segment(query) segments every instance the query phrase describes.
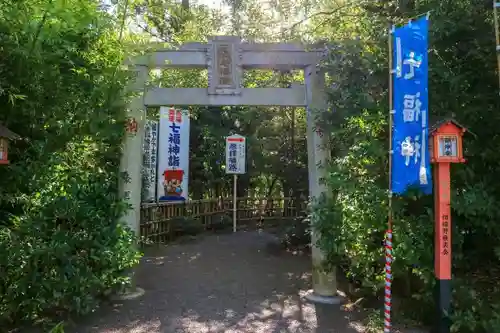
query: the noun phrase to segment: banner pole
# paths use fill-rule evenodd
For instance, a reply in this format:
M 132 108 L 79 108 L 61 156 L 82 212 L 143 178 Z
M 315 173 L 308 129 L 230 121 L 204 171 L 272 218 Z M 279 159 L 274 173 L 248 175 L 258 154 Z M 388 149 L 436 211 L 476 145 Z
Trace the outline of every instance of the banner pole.
M 392 158 L 393 154 L 392 139 L 393 113 L 394 115 L 393 104 L 393 59 L 392 35 L 395 27 L 390 23 L 388 38 L 388 45 L 389 61 L 388 65 L 389 83 L 388 92 L 389 98 L 389 117 L 388 121 L 389 143 L 388 188 L 388 214 L 387 229 L 385 243 L 385 255 L 386 259 L 385 268 L 384 321 L 384 333 L 390 333 L 391 329 L 391 316 L 392 290 L 391 292 L 392 280 L 392 230 L 393 217 L 392 210 Z
M 236 233 L 237 229 L 237 174 L 234 174 L 233 176 L 234 181 L 233 188 L 233 232 Z

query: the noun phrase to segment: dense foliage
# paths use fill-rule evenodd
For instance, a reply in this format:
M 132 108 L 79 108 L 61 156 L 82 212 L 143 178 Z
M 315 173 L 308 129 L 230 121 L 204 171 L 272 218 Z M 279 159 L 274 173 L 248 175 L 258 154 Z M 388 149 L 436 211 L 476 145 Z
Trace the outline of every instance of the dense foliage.
M 0 98 L 1 104 L 0 121 L 23 138 L 12 145 L 9 155 L 12 165 L 0 167 L 0 326 L 4 327 L 11 321 L 37 321 L 68 313 L 87 313 L 97 305 L 100 297 L 127 283 L 124 270 L 137 263 L 138 255 L 133 246 L 134 236 L 118 222 L 128 206 L 117 197 L 118 173 L 125 114 L 123 90 L 127 80 L 126 74 L 118 70 L 123 58 L 123 47 L 114 23 L 93 1 L 4 1 L 0 1 Z
M 386 228 L 388 207 L 387 176 L 388 137 L 387 126 L 388 108 L 387 29 L 389 22 L 400 23 L 431 9 L 430 62 L 430 116 L 453 116 L 476 134 L 465 137 L 465 152 L 468 162 L 464 165 L 452 165 L 452 192 L 454 299 L 453 332 L 500 332 L 500 323 L 497 310 L 500 303 L 497 287 L 489 279 L 495 275 L 500 264 L 498 254 L 499 230 L 497 222 L 500 211 L 495 203 L 499 195 L 498 170 L 498 158 L 494 148 L 499 144 L 497 124 L 499 117 L 498 81 L 493 46 L 495 46 L 491 4 L 477 1 L 424 1 L 406 2 L 406 7 L 397 7 L 398 2 L 373 1 L 370 5 L 350 8 L 336 16 L 341 32 L 331 32 L 338 44 L 331 51 L 325 67 L 334 83 L 330 92 L 331 105 L 335 113 L 326 115 L 324 120 L 332 134 L 331 148 L 334 154 L 327 182 L 335 194 L 334 200 L 323 206 L 319 226 L 323 233 L 322 246 L 328 253 L 330 264 L 341 264 L 351 277 L 376 294 L 383 289 L 383 255 L 381 246 Z M 404 196 L 394 198 L 394 212 L 395 262 L 393 268 L 396 298 L 401 300 L 395 311 L 396 315 L 404 314 L 428 323 L 433 319 L 433 198 L 411 191 Z M 355 23 L 350 15 L 357 17 Z

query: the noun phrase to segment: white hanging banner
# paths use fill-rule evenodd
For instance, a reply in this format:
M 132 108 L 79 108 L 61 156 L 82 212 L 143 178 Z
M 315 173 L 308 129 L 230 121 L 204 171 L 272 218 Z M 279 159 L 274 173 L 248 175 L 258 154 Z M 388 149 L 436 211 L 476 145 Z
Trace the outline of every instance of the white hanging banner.
M 189 111 L 165 107 L 160 107 L 158 162 L 158 182 L 157 195 L 159 201 L 182 201 L 188 199 L 189 165 L 189 142 L 190 124 Z
M 158 130 L 158 121 L 147 120 L 145 126 L 145 134 L 143 150 L 143 201 L 148 202 L 155 201 L 156 197 L 156 186 L 157 162 Z
M 238 135 L 233 135 L 226 138 L 226 164 L 225 169 L 227 174 L 245 174 L 246 170 L 246 141 L 245 137 Z

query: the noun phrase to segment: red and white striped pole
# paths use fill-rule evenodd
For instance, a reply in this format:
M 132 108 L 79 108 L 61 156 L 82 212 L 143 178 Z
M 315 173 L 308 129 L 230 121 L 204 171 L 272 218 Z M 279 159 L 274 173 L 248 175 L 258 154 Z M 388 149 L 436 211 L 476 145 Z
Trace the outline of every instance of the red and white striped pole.
M 391 307 L 392 299 L 391 295 L 392 277 L 392 273 L 391 269 L 392 263 L 392 230 L 388 230 L 386 235 L 385 248 L 386 263 L 385 264 L 385 286 L 384 309 L 384 333 L 390 333 L 391 329 Z
M 395 112 L 393 109 L 393 72 L 394 74 L 392 56 L 393 58 L 392 35 L 394 31 L 394 27 L 392 24 L 389 28 L 388 39 L 388 50 L 389 62 L 388 66 L 389 82 L 389 119 L 388 123 L 389 127 L 389 167 L 388 165 L 389 180 L 388 189 L 389 187 L 388 204 L 388 224 L 385 242 L 385 251 L 386 261 L 385 265 L 384 308 L 384 333 L 390 333 L 391 329 L 391 309 L 392 297 L 391 293 L 392 279 L 392 266 L 393 258 L 392 254 L 393 250 L 392 235 L 393 214 L 392 213 L 392 159 L 393 155 L 392 138 L 393 115 Z

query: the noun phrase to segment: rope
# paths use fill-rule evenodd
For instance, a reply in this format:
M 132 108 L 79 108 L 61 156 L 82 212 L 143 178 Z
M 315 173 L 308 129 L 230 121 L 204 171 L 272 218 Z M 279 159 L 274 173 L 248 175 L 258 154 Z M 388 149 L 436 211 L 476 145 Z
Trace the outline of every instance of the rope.
M 392 299 L 391 295 L 392 275 L 391 268 L 393 256 L 392 258 L 392 230 L 388 230 L 386 235 L 385 250 L 386 254 L 385 275 L 385 287 L 384 310 L 384 333 L 390 333 L 391 329 L 391 307 Z

